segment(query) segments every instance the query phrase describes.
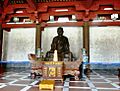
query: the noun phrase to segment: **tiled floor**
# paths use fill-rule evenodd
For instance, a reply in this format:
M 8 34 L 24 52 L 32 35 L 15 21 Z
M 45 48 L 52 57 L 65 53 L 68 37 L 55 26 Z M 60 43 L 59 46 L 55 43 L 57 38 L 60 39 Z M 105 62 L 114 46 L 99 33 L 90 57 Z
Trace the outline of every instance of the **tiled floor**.
M 93 70 L 89 76 L 89 78 L 86 77 L 84 81 L 76 81 L 72 78 L 67 78 L 64 82 L 63 84 L 61 81 L 56 81 L 55 86 L 55 87 L 54 91 L 120 91 L 120 83 L 118 79 L 117 75 L 110 73 L 107 71 Z M 42 78 L 38 78 L 34 79 L 29 78 L 30 73 L 28 72 L 30 71 L 24 71 L 16 72 L 11 71 L 7 72 L 4 72 L 0 74 L 0 91 L 50 91 L 48 90 L 39 90 L 38 85 L 41 82 Z

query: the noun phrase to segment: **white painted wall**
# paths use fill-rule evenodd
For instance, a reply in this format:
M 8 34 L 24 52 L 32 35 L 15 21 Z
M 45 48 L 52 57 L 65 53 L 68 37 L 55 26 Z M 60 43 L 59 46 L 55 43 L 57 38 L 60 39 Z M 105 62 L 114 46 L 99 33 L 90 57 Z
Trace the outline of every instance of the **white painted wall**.
M 19 28 L 17 29 L 11 29 L 11 32 L 7 33 L 8 37 L 7 41 L 8 43 L 5 42 L 4 45 L 7 45 L 7 50 L 4 50 L 4 51 L 3 55 L 6 51 L 7 52 L 5 56 L 4 60 L 11 61 L 28 61 L 28 56 L 26 56 L 30 53 L 35 53 L 35 28 Z M 64 29 L 64 34 L 67 38 L 68 37 L 70 45 L 70 49 L 74 56 L 78 58 L 80 53 L 80 49 L 82 48 L 82 28 L 80 27 L 63 27 Z M 45 54 L 48 50 L 49 52 L 50 48 L 53 37 L 57 36 L 57 27 L 48 27 L 50 28 L 45 28 L 45 29 L 42 33 L 42 46 L 44 53 Z M 7 38 L 4 38 L 4 42 L 6 39 Z M 6 33 L 3 34 L 6 35 Z M 4 47 L 3 49 L 5 49 Z
M 109 27 L 90 27 L 90 62 L 120 62 L 120 27 L 118 26 Z M 5 32 L 4 30 L 3 43 L 3 56 L 2 54 L 3 60 L 12 61 L 24 61 L 28 60 L 28 56 L 26 56 L 30 53 L 35 53 L 35 28 L 21 28 L 17 29 L 11 29 L 11 32 Z M 72 53 L 73 51 L 74 56 L 78 58 L 80 53 L 80 49 L 81 49 L 83 44 L 82 41 L 82 27 L 63 27 L 65 36 L 68 37 L 70 44 L 70 49 Z M 50 50 L 50 47 L 53 37 L 57 36 L 57 27 L 47 27 L 42 33 L 42 47 L 45 53 Z
M 28 61 L 28 56 L 26 56 L 30 53 L 35 53 L 35 28 L 18 28 L 16 29 L 11 29 L 11 32 L 8 33 L 8 42 L 7 44 L 8 46 L 7 50 L 3 50 L 4 52 L 7 51 L 7 53 L 6 60 L 4 57 L 3 60 L 12 61 Z M 4 45 L 6 45 L 5 43 Z M 5 49 L 4 47 L 3 49 Z M 5 33 L 4 34 L 5 36 Z
M 118 26 L 110 26 L 108 27 L 91 27 L 90 30 L 90 53 L 91 59 L 90 57 L 90 62 L 108 62 L 112 63 L 116 62 L 120 63 L 120 27 Z

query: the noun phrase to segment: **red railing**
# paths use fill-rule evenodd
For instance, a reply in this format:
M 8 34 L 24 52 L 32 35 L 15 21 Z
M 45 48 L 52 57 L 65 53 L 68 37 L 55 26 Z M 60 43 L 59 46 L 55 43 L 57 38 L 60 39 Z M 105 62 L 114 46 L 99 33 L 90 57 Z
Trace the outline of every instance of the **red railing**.
M 48 2 L 64 2 L 77 1 L 81 1 L 79 0 L 33 0 L 37 3 Z M 26 0 L 9 0 L 10 4 L 21 4 L 26 3 Z
M 81 1 L 79 0 L 34 0 L 37 2 L 63 2 L 76 1 Z

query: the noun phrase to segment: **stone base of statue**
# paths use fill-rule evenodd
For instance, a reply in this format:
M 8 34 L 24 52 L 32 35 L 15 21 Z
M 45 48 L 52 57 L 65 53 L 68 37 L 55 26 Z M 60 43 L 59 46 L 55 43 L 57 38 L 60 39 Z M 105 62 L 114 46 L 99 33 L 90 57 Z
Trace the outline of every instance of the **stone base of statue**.
M 73 61 L 74 59 L 72 52 L 68 52 L 64 53 L 58 53 L 58 61 Z M 53 60 L 54 54 L 54 52 L 48 51 L 46 54 L 45 60 L 48 61 L 49 61 Z

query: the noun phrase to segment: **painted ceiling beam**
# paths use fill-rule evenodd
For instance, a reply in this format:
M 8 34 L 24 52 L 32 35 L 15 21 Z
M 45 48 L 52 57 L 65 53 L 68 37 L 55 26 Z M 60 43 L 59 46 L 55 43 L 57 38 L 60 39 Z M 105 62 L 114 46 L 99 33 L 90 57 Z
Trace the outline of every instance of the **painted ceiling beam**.
M 77 13 L 78 12 L 72 11 L 68 12 L 70 11 L 64 11 L 62 12 L 49 12 L 49 15 L 58 16 L 62 16 L 73 15 Z
M 92 5 L 94 1 L 95 0 L 85 0 L 81 1 L 81 2 L 86 9 L 90 8 Z
M 36 27 L 36 24 L 2 24 L 2 28 L 25 28 Z
M 55 7 L 65 7 L 74 6 L 78 4 L 80 4 L 80 2 L 78 1 L 74 2 L 54 2 L 42 3 L 38 3 L 38 6 L 42 6 Z
M 45 26 L 43 27 L 47 27 L 60 26 L 83 26 L 83 22 L 82 21 L 80 22 L 68 22 L 56 23 L 48 23 L 44 24 Z
M 98 3 L 101 5 L 113 5 L 115 3 L 113 2 L 117 0 L 98 0 Z
M 94 13 L 99 14 L 103 14 L 101 15 L 108 14 L 117 14 L 115 13 L 120 14 L 120 10 L 99 10 Z
M 30 7 L 34 9 L 35 11 L 36 9 L 36 5 L 34 1 L 35 0 L 26 0 Z
M 114 0 L 114 9 L 116 10 L 120 10 L 120 0 Z
M 79 26 L 77 27 L 82 26 L 83 26 L 84 22 L 83 21 L 79 21 L 77 22 L 69 22 L 55 23 L 44 23 L 46 22 L 41 23 L 41 27 L 49 27 L 62 26 Z M 2 24 L 2 28 L 25 28 L 36 27 L 36 24 Z M 110 22 L 89 22 L 89 25 L 92 26 L 120 26 L 120 22 L 118 21 L 113 21 L 115 22 L 112 21 Z
M 120 21 L 113 21 L 109 22 L 89 22 L 89 25 L 92 26 L 120 26 Z
M 3 22 L 8 21 L 12 18 L 10 17 L 23 17 L 27 16 L 31 19 L 36 20 L 36 16 L 40 23 L 41 22 L 45 22 L 49 21 L 50 14 L 51 15 L 56 16 L 60 16 L 75 15 L 77 20 L 80 21 L 88 21 L 93 19 L 96 18 L 97 15 L 108 15 L 116 13 L 120 14 L 120 4 L 119 6 L 120 0 L 88 0 L 82 1 L 84 0 L 69 2 L 48 2 L 40 3 L 36 3 L 32 0 L 27 0 L 27 3 L 23 4 L 14 4 L 10 5 L 9 2 L 9 0 L 5 0 L 4 3 L 7 7 L 4 7 L 3 12 L 0 11 L 1 13 Z M 102 10 L 105 8 L 103 7 L 101 11 L 101 7 L 103 6 L 107 6 L 113 7 L 113 10 Z M 68 8 L 68 11 L 56 12 L 52 9 L 61 9 Z M 15 14 L 15 11 L 21 9 L 24 11 L 27 11 L 22 14 Z M 65 23 L 65 25 L 75 25 L 73 24 L 79 25 L 79 23 Z M 112 22 L 110 23 L 103 23 L 105 26 L 106 24 L 115 25 Z M 114 23 L 118 25 L 119 25 L 118 21 L 117 23 Z M 57 24 L 60 25 L 58 22 Z M 52 24 L 55 25 L 57 25 L 56 24 Z M 19 26 L 17 25 L 16 25 L 17 27 Z M 24 25 L 27 26 L 29 25 Z M 37 4 L 37 8 L 36 6 Z M 86 2 L 88 3 L 85 3 Z M 21 25 L 20 26 L 21 28 Z
M 5 19 L 6 24 L 8 21 L 9 23 L 11 19 L 15 17 L 19 17 L 17 18 L 23 17 L 21 18 L 26 17 L 27 19 L 27 17 L 32 20 L 35 21 L 36 19 L 34 15 L 35 14 L 22 13 L 17 13 L 19 14 L 14 14 L 8 15 L 6 21 Z

